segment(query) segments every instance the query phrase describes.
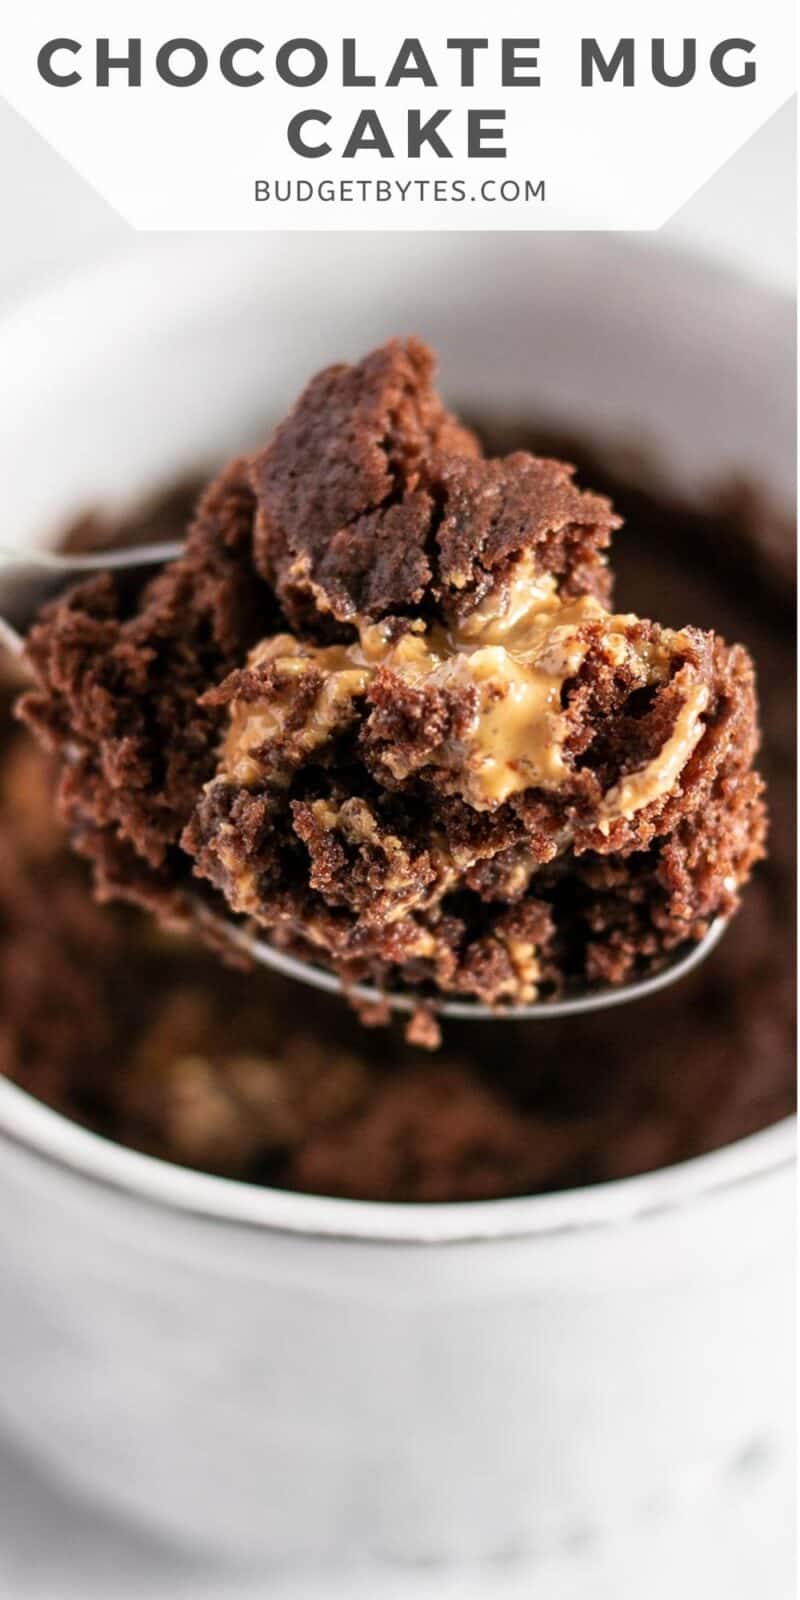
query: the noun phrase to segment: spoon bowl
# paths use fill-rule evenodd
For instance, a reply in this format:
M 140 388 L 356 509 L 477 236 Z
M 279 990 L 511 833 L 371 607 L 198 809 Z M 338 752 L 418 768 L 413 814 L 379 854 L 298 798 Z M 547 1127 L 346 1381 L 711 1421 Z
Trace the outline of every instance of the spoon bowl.
M 516 1006 L 493 1006 L 464 999 L 430 999 L 430 1004 L 438 1017 L 466 1020 L 545 1021 L 584 1015 L 629 1003 L 665 989 L 686 976 L 703 962 L 719 942 L 727 926 L 728 918 L 717 917 L 701 940 L 681 947 L 657 970 L 625 984 L 589 990 L 575 995 Z M 279 973 L 330 993 L 346 993 L 349 999 L 368 1004 L 384 1004 L 396 1013 L 412 1012 L 423 998 L 413 993 L 383 992 L 368 984 L 345 985 L 335 974 L 274 947 L 266 940 L 227 924 L 225 933 L 255 960 Z

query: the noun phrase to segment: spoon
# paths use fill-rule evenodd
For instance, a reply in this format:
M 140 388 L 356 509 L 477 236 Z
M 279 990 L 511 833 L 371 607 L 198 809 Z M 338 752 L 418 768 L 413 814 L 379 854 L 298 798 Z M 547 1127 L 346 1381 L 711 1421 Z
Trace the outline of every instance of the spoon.
M 163 564 L 180 556 L 183 546 L 175 542 L 145 544 L 135 549 L 73 554 L 46 551 L 22 554 L 0 548 L 0 574 L 3 580 L 0 602 L 0 644 L 18 659 L 24 655 L 24 636 L 41 606 L 60 592 L 66 581 L 106 571 L 131 572 Z M 545 1020 L 579 1016 L 621 1005 L 657 993 L 685 977 L 705 960 L 724 934 L 728 919 L 717 917 L 701 940 L 680 949 L 655 972 L 624 984 L 589 990 L 582 994 L 520 1006 L 494 1007 L 469 1000 L 427 1000 L 439 1016 L 471 1020 Z M 384 1003 L 397 1012 L 412 1012 L 424 999 L 413 993 L 385 993 L 368 984 L 345 985 L 334 973 L 278 949 L 240 923 L 210 912 L 206 903 L 197 900 L 198 917 L 251 958 L 274 971 L 324 991 L 371 1004 Z

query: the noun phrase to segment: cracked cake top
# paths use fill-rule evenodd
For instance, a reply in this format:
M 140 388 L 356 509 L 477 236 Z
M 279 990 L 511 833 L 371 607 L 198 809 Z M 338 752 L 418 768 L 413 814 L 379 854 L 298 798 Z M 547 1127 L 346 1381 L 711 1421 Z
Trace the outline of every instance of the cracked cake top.
M 418 340 L 388 343 L 355 366 L 333 366 L 315 377 L 249 470 L 257 504 L 253 549 L 256 570 L 272 585 L 291 626 L 316 628 L 328 616 L 340 623 L 416 612 L 452 614 L 472 609 L 503 577 L 513 560 L 527 550 L 533 571 L 556 575 L 568 594 L 608 592 L 608 576 L 602 555 L 618 522 L 607 500 L 576 489 L 569 466 L 519 453 L 504 460 L 483 461 L 477 439 L 445 410 L 433 387 L 434 365 L 431 353 Z

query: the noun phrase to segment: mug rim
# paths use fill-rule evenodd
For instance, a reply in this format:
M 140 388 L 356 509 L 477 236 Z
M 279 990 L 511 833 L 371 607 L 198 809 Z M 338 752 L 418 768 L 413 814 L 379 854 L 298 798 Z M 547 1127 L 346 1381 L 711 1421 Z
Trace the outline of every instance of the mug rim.
M 270 1188 L 201 1172 L 125 1147 L 68 1119 L 7 1079 L 0 1077 L 0 1136 L 40 1160 L 85 1181 L 163 1209 L 219 1224 L 223 1222 L 274 1233 L 366 1244 L 459 1244 L 571 1234 L 622 1226 L 683 1208 L 711 1194 L 768 1178 L 794 1162 L 796 1118 L 791 1116 L 707 1154 L 631 1177 L 557 1192 L 477 1201 L 406 1203 L 343 1199 Z M 95 282 L 113 272 L 120 279 L 143 258 L 142 240 L 114 247 L 62 279 L 20 296 L 0 317 L 0 340 L 16 344 L 43 308 L 55 323 L 66 301 L 90 301 Z M 701 276 L 741 281 L 747 275 L 729 264 L 667 240 L 660 241 L 663 256 Z M 758 299 L 787 307 L 793 298 L 784 286 L 753 281 Z M 161 257 L 179 262 L 195 241 L 184 236 L 160 241 Z M 613 236 L 612 248 L 628 255 L 647 250 L 649 239 Z
M 72 1121 L 9 1080 L 0 1077 L 0 1137 L 80 1180 L 198 1220 L 238 1225 L 264 1232 L 352 1243 L 445 1245 L 547 1237 L 620 1227 L 682 1209 L 710 1195 L 765 1179 L 794 1165 L 796 1117 L 791 1115 L 739 1140 L 699 1156 L 626 1178 L 548 1193 L 474 1201 L 408 1203 L 338 1198 L 280 1189 L 202 1172 L 127 1147 Z

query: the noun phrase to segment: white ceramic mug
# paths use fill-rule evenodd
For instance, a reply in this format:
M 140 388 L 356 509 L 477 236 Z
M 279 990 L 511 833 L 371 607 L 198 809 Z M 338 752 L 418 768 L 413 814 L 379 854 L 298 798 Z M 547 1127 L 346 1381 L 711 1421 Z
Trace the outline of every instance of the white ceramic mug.
M 239 1555 L 373 1552 L 407 1558 L 504 1554 L 574 1536 L 699 1483 L 710 1485 L 753 1448 L 778 1448 L 792 1428 L 792 1124 L 783 1123 L 714 1154 L 638 1178 L 558 1195 L 466 1204 L 397 1207 L 281 1193 L 190 1172 L 110 1145 L 0 1082 L 0 1423 L 78 1490 L 199 1546 Z M 0 475 L 7 540 L 40 540 L 86 501 L 123 500 L 185 468 L 253 442 L 311 372 L 328 359 L 353 357 L 391 333 L 420 332 L 441 348 L 446 392 L 487 412 L 533 411 L 612 438 L 634 420 L 682 482 L 695 486 L 735 466 L 792 495 L 792 312 L 789 303 L 658 245 L 589 236 L 302 236 L 149 242 L 17 310 L 0 328 Z

